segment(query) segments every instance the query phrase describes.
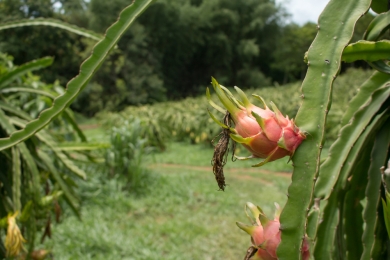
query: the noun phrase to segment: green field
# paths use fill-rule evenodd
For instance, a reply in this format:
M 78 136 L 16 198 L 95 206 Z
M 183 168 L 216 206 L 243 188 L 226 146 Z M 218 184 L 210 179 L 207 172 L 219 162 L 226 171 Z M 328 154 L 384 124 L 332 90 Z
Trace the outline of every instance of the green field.
M 225 169 L 225 175 L 227 186 L 225 192 L 220 191 L 212 173 L 211 160 L 214 148 L 205 141 L 190 145 L 196 140 L 189 137 L 193 130 L 201 134 L 205 128 L 214 126 L 207 124 L 209 117 L 202 109 L 200 117 L 194 117 L 199 111 L 180 110 L 181 105 L 186 108 L 205 103 L 202 98 L 149 106 L 134 108 L 118 113 L 104 113 L 97 119 L 81 121 L 87 137 L 91 142 L 110 142 L 109 131 L 116 127 L 124 127 L 123 135 L 134 130 L 131 124 L 134 120 L 130 112 L 138 116 L 145 111 L 149 113 L 144 115 L 146 136 L 153 139 L 155 133 L 150 126 L 166 135 L 163 139 L 165 150 L 161 151 L 158 147 L 154 152 L 142 158 L 148 173 L 143 182 L 144 188 L 135 192 L 126 185 L 127 181 L 121 174 L 109 173 L 101 168 L 92 167 L 84 170 L 88 173 L 88 181 L 77 181 L 82 202 L 81 221 L 65 206 L 62 223 L 53 226 L 53 239 L 45 241 L 41 248 L 50 249 L 55 259 L 226 259 L 241 259 L 250 245 L 250 237 L 236 226 L 236 221 L 249 223 L 244 211 L 245 203 L 249 201 L 261 206 L 270 217 L 274 213 L 274 201 L 284 206 L 293 165 L 286 158 L 269 163 L 259 169 L 250 166 L 260 161 L 255 159 L 244 161 L 228 162 Z M 349 97 L 355 88 L 354 78 L 361 76 L 361 71 L 354 70 L 337 80 L 335 91 L 348 90 Z M 342 111 L 345 101 L 340 100 L 333 105 L 335 109 L 331 132 L 337 133 L 339 117 L 337 111 Z M 168 128 L 178 121 L 179 117 L 185 127 L 173 128 L 182 131 L 182 137 L 176 136 L 176 142 L 170 130 L 165 132 L 164 127 Z M 152 121 L 164 115 L 165 107 L 171 115 L 171 119 Z M 275 101 L 281 93 L 276 91 L 267 93 Z M 238 147 L 237 154 L 241 156 L 248 155 L 242 147 Z M 327 155 L 327 142 L 322 155 Z M 202 126 L 198 129 L 191 126 Z M 187 128 L 193 129 L 188 133 Z
M 65 209 L 65 217 L 63 222 L 53 227 L 53 240 L 47 240 L 43 246 L 50 249 L 55 259 L 230 259 L 241 259 L 250 244 L 250 237 L 235 225 L 236 220 L 249 223 L 244 211 L 244 206 L 247 200 L 259 205 L 272 217 L 274 210 L 273 201 L 283 205 L 286 200 L 285 192 L 289 183 L 291 165 L 281 161 L 271 163 L 262 168 L 245 167 L 256 161 L 229 162 L 225 171 L 227 186 L 225 192 L 219 191 L 210 166 L 212 148 L 201 145 L 192 145 L 185 143 L 170 143 L 165 153 L 157 153 L 147 156 L 148 186 L 139 196 L 123 189 L 123 182 L 116 177 L 109 179 L 105 178 L 103 173 L 89 172 L 88 181 L 79 184 L 83 198 L 82 222 Z M 91 131 L 100 132 L 96 129 Z

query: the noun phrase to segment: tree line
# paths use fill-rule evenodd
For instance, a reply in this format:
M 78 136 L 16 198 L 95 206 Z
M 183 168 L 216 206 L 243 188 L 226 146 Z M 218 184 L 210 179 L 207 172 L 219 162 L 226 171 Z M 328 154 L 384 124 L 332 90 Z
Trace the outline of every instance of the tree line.
M 211 76 L 215 77 L 222 83 L 229 86 L 252 87 L 260 87 L 286 83 L 302 79 L 307 68 L 302 59 L 317 31 L 316 24 L 310 23 L 301 26 L 293 23 L 287 23 L 289 12 L 273 0 L 242 0 L 238 1 L 224 0 L 158 0 L 149 7 L 122 38 L 117 46 L 84 91 L 72 105 L 75 110 L 90 116 L 102 110 L 120 110 L 129 105 L 135 105 L 165 101 L 203 94 Z M 0 31 L 0 51 L 13 55 L 15 65 L 45 56 L 51 56 L 56 59 L 51 67 L 41 72 L 41 79 L 50 83 L 58 79 L 63 86 L 78 73 L 79 65 L 87 56 L 96 42 L 68 32 L 43 26 L 17 28 Z M 0 23 L 18 19 L 32 19 L 42 17 L 59 19 L 103 34 L 109 25 L 115 21 L 120 11 L 129 4 L 129 0 L 0 0 Z

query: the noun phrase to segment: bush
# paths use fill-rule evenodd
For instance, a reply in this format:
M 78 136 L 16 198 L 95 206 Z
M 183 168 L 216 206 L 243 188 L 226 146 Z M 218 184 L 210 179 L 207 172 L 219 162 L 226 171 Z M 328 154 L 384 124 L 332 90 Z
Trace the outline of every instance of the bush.
M 112 128 L 110 132 L 110 139 L 111 147 L 106 150 L 105 159 L 106 166 L 108 167 L 110 176 L 123 176 L 126 180 L 128 189 L 136 193 L 140 193 L 147 186 L 147 170 L 142 164 L 144 156 L 152 150 L 152 147 L 147 145 L 148 141 L 147 138 L 141 138 L 144 129 L 139 119 L 134 119 L 134 121 L 124 120 L 121 126 Z
M 211 141 L 221 130 L 219 126 L 213 122 L 207 111 L 207 100 L 205 96 L 196 98 L 189 98 L 179 101 L 173 101 L 137 107 L 131 106 L 119 113 L 105 112 L 99 114 L 98 119 L 107 130 L 114 126 L 120 126 L 124 122 L 139 119 L 141 128 L 140 133 L 141 138 L 146 138 L 149 146 L 157 147 L 160 150 L 164 150 L 167 142 L 172 140 L 179 141 L 189 141 L 194 144 L 203 143 L 210 144 Z M 249 95 L 253 93 L 262 95 L 268 102 L 272 100 L 279 106 L 281 110 L 291 116 L 295 115 L 298 108 L 300 99 L 298 90 L 299 84 L 293 84 L 282 87 L 273 87 L 258 89 L 250 89 L 245 92 Z M 285 102 L 287 96 L 290 98 L 290 103 Z M 216 97 L 212 98 L 217 102 Z M 223 115 L 218 115 L 222 119 Z

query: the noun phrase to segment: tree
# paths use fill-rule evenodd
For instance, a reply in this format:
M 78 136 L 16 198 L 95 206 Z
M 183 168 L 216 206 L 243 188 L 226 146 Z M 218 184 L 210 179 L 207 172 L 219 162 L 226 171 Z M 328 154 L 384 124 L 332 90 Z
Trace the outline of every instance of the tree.
M 317 32 L 317 28 L 316 24 L 309 22 L 302 26 L 293 23 L 286 25 L 283 29 L 283 34 L 280 40 L 277 44 L 278 48 L 274 52 L 274 62 L 271 66 L 273 70 L 280 72 L 283 76 L 283 80 L 282 83 L 286 84 L 285 83 L 299 79 L 303 79 L 308 66 L 304 62 L 304 54 L 308 51 L 309 47 Z
M 82 37 L 62 30 L 54 30 L 49 27 L 35 26 L 33 27 L 23 27 L 0 31 L 0 51 L 8 53 L 14 57 L 15 64 L 21 64 L 31 60 L 46 56 L 51 56 L 56 59 L 50 71 L 46 70 L 42 71 L 42 80 L 51 82 L 57 79 L 63 84 L 78 74 L 78 65 L 84 58 L 84 51 L 89 45 L 82 41 Z M 4 22 L 23 19 L 50 18 L 63 19 L 64 15 L 57 13 L 50 0 L 10 0 L 0 1 L 0 21 Z M 31 48 L 31 46 L 39 46 L 35 48 Z
M 164 80 L 164 84 L 172 98 L 177 98 L 190 95 L 195 95 L 203 92 L 203 86 L 207 84 L 210 75 L 218 77 L 227 85 L 262 86 L 269 84 L 269 82 L 263 73 L 270 71 L 268 61 L 274 58 L 268 54 L 269 42 L 276 38 L 282 24 L 283 10 L 271 0 L 231 1 L 222 0 L 202 1 L 191 1 L 187 0 L 177 1 L 162 0 L 150 7 L 140 21 L 152 36 L 148 38 L 149 45 L 159 53 L 161 67 Z

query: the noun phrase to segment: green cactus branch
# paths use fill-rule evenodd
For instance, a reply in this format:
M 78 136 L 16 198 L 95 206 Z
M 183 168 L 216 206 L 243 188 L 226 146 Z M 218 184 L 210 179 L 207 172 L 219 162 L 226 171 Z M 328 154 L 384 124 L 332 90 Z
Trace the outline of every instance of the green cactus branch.
M 389 116 L 388 109 L 376 116 L 366 128 L 366 130 L 362 133 L 344 162 L 344 166 L 350 166 L 348 167 L 343 167 L 337 182 L 333 189 L 334 192 L 331 193 L 323 212 L 322 221 L 318 227 L 316 244 L 314 250 L 314 255 L 315 259 L 333 259 L 332 255 L 335 250 L 334 245 L 335 247 L 337 225 L 342 225 L 340 217 L 342 206 L 341 208 L 340 203 L 344 203 L 344 192 L 348 178 L 352 173 L 357 172 L 353 177 L 359 178 L 359 169 L 364 167 L 360 164 L 364 160 L 360 160 L 362 152 L 366 150 L 370 151 L 369 147 L 372 143 L 370 139 L 374 137 L 378 128 L 380 128 Z M 345 250 L 341 244 L 341 251 Z
M 74 115 L 72 111 L 68 108 L 63 111 L 63 114 L 62 114 L 67 121 L 72 127 L 76 133 L 79 138 L 80 138 L 81 142 L 87 142 L 87 138 L 84 134 L 82 130 L 81 130 L 74 117 Z
M 388 239 L 389 241 L 388 235 L 385 224 L 384 215 L 384 210 L 382 204 L 380 204 L 377 209 L 377 216 L 378 220 L 377 220 L 375 225 L 374 242 L 372 246 L 370 259 L 386 259 L 386 258 L 388 254 L 387 250 L 388 248 Z M 383 185 L 381 191 L 382 192 L 384 193 L 383 187 Z
M 390 25 L 390 12 L 388 10 L 389 6 L 382 3 L 379 5 L 383 7 L 386 6 L 386 10 L 382 12 L 388 11 L 379 15 L 373 19 L 367 29 L 363 37 L 364 40 L 372 41 L 376 41 L 386 32 Z M 380 61 L 375 61 L 369 62 L 369 65 L 375 69 L 384 73 L 390 74 L 390 66 L 385 61 L 379 60 Z M 373 1 L 372 5 L 378 4 L 377 1 Z
M 27 167 L 26 167 L 31 173 L 31 183 L 30 185 L 34 187 L 40 187 L 40 175 L 35 163 L 25 143 L 21 143 L 16 146 L 18 150 L 19 149 L 21 157 L 25 162 Z M 0 125 L 4 128 L 7 133 L 11 133 L 17 130 L 15 128 L 9 121 L 9 117 L 6 116 L 4 112 L 0 108 Z M 35 192 L 34 196 L 35 202 L 39 201 L 39 196 L 40 195 Z M 35 188 L 30 190 L 35 191 Z
M 48 97 L 52 99 L 54 99 L 57 97 L 45 90 L 37 89 L 36 89 L 32 87 L 9 87 L 1 89 L 0 88 L 0 93 L 8 93 L 19 92 L 23 92 L 37 94 L 39 95 Z
M 58 149 L 55 149 L 55 142 L 51 137 L 50 135 L 45 132 L 45 130 L 42 130 L 38 133 L 36 133 L 36 137 L 43 143 L 49 147 L 51 148 L 51 149 L 58 158 L 64 165 L 67 168 L 77 176 L 80 178 L 85 180 L 87 177 L 85 172 L 74 164 L 72 160 L 71 160 L 63 153 Z M 27 121 L 21 119 L 15 118 L 10 118 L 9 121 L 13 124 L 19 127 L 24 127 L 27 123 Z
M 4 88 L 5 87 L 10 83 L 20 76 L 25 74 L 30 71 L 38 70 L 49 66 L 53 63 L 53 58 L 51 57 L 46 57 L 39 59 L 35 60 L 25 63 L 22 65 L 9 72 L 1 77 L 0 78 L 0 89 Z
M 364 60 L 368 62 L 372 62 L 374 61 L 390 59 L 390 41 L 386 40 L 376 42 L 366 41 L 359 41 L 355 43 L 348 45 L 343 52 L 342 61 L 347 62 L 353 62 L 359 60 Z
M 36 89 L 31 87 L 9 87 L 1 89 L 0 88 L 0 93 L 24 92 L 26 92 L 48 97 L 53 100 L 59 95 L 57 93 L 53 93 L 53 94 L 45 90 Z M 84 134 L 79 127 L 74 118 L 72 111 L 68 108 L 66 108 L 62 113 L 62 114 L 67 121 L 73 128 L 75 132 L 76 132 L 82 142 L 86 142 L 87 140 L 86 136 Z M 0 102 L 0 108 L 1 108 L 14 114 L 17 115 L 22 118 L 29 120 L 33 120 L 29 115 L 20 110 L 18 110 L 7 104 L 1 101 Z
M 347 259 L 351 260 L 356 259 L 360 259 L 363 251 L 362 239 L 364 223 L 363 218 L 363 205 L 359 202 L 364 199 L 368 176 L 367 174 L 370 163 L 370 156 L 373 145 L 374 137 L 375 137 L 372 133 L 366 141 L 366 145 L 360 149 L 360 152 L 357 157 L 357 160 L 353 162 L 354 166 L 351 170 L 349 174 L 352 178 L 349 182 L 346 188 L 347 191 L 345 201 L 341 202 L 343 207 L 343 216 L 340 217 L 339 227 L 342 227 L 340 234 L 338 236 L 338 240 L 345 241 L 345 250 L 342 248 L 339 250 L 344 252 L 344 257 L 341 259 Z
M 378 89 L 384 87 L 390 80 L 390 75 L 384 73 L 378 72 L 374 72 L 372 76 L 368 79 L 359 87 L 358 92 L 350 102 L 347 110 L 344 114 L 342 119 L 340 123 L 343 126 L 347 124 L 350 121 L 357 110 L 371 99 L 372 93 Z
M 390 11 L 385 10 L 387 11 L 384 13 L 380 14 L 373 19 L 367 28 L 367 29 L 363 37 L 364 40 L 373 41 L 374 41 L 378 40 L 380 36 L 381 36 L 389 29 L 390 25 Z
M 369 8 L 370 4 L 369 0 L 358 1 L 350 0 L 343 1 L 331 0 L 319 18 L 318 33 L 308 52 L 308 71 L 302 85 L 303 101 L 296 118 L 296 123 L 302 129 L 308 132 L 308 137 L 297 150 L 293 158 L 294 168 L 291 185 L 288 190 L 288 199 L 281 215 L 282 240 L 277 252 L 279 259 L 300 259 L 300 250 L 305 232 L 307 215 L 312 201 L 314 181 L 318 174 L 319 168 L 321 151 L 324 141 L 324 133 L 326 117 L 331 104 L 332 84 L 340 68 L 342 52 L 349 42 L 352 36 L 355 23 Z
M 74 196 L 70 188 L 63 179 L 61 175 L 57 170 L 57 168 L 53 164 L 48 154 L 41 150 L 38 150 L 38 155 L 49 170 L 53 178 L 59 186 L 64 193 L 65 197 L 65 199 L 68 203 L 75 214 L 80 218 L 81 218 L 80 212 L 79 211 L 80 203 L 78 199 Z
M 103 35 L 94 32 L 62 21 L 50 18 L 37 18 L 35 19 L 26 19 L 8 22 L 3 24 L 0 24 L 0 30 L 4 30 L 13 28 L 29 26 L 48 26 L 58 28 L 92 39 L 96 41 L 99 41 L 103 39 Z
M 388 62 L 380 60 L 378 61 L 369 62 L 369 64 L 372 68 L 377 70 L 383 73 L 390 74 L 390 66 L 386 63 Z
M 85 87 L 91 78 L 101 65 L 111 49 L 113 49 L 123 34 L 133 22 L 154 0 L 135 0 L 133 4 L 124 9 L 120 15 L 119 20 L 108 29 L 103 40 L 98 43 L 94 48 L 92 54 L 81 66 L 79 75 L 70 81 L 67 86 L 67 91 L 62 95 L 56 98 L 52 107 L 41 112 L 39 118 L 28 123 L 24 129 L 14 132 L 7 138 L 0 138 L 0 150 L 8 148 L 30 137 L 49 123 L 55 117 L 61 113 L 77 96 Z
M 354 109 L 359 111 L 355 114 L 351 123 L 343 127 L 340 132 L 340 136 L 333 145 L 329 148 L 329 154 L 325 162 L 321 166 L 321 173 L 316 183 L 315 192 L 315 198 L 328 198 L 333 190 L 333 188 L 338 180 L 342 172 L 348 170 L 352 166 L 344 162 L 346 162 L 351 150 L 356 147 L 355 143 L 370 122 L 372 117 L 377 113 L 390 94 L 390 86 L 386 86 L 374 92 L 370 101 L 365 104 L 361 104 L 362 108 L 356 107 L 349 107 L 349 109 Z M 345 185 L 345 179 L 343 182 L 343 188 Z
M 310 247 L 310 248 L 314 248 L 314 244 L 317 232 L 318 223 L 319 223 L 321 215 L 320 214 L 320 200 L 318 199 L 316 199 L 313 206 L 310 211 L 308 215 L 308 219 L 307 222 L 308 222 L 306 230 L 307 236 L 309 237 Z
M 75 214 L 80 218 L 79 205 L 79 201 L 73 194 L 69 186 L 65 182 L 51 161 L 50 156 L 46 153 L 40 150 L 37 151 L 39 156 L 50 171 L 54 179 L 64 193 L 65 199 L 71 207 Z M 36 135 L 42 141 L 51 147 L 54 152 L 67 168 L 76 174 L 85 179 L 86 174 L 69 160 L 59 149 L 54 146 L 50 136 L 45 133 L 45 131 L 42 131 Z M 12 147 L 12 149 L 17 148 L 21 156 L 26 162 L 32 174 L 33 186 L 38 187 L 40 180 L 39 172 L 34 161 L 24 142 Z M 16 118 L 9 117 L 5 116 L 4 112 L 0 109 L 0 122 L 5 129 L 9 132 L 17 131 L 16 130 L 13 124 L 24 127 L 24 123 Z M 31 119 L 29 115 L 23 111 L 19 111 L 18 115 L 27 120 Z M 13 185 L 13 194 L 18 194 L 17 186 Z M 17 178 L 17 174 L 13 174 L 13 179 Z M 10 107 L 6 104 L 5 105 L 7 111 Z M 16 167 L 16 161 L 12 167 Z M 36 202 L 39 201 L 37 196 Z M 1 105 L 0 108 L 4 108 Z
M 314 257 L 314 259 L 332 259 L 332 254 L 334 251 L 334 241 L 336 237 L 337 227 L 339 220 L 340 214 L 338 205 L 339 197 L 337 193 L 329 198 L 326 202 L 326 207 L 329 203 L 330 206 L 324 208 L 321 212 L 321 217 L 326 223 L 322 222 L 317 228 L 317 232 L 316 236 L 317 238 L 315 241 L 315 247 L 311 249 L 311 253 Z
M 21 211 L 21 184 L 22 180 L 21 167 L 21 163 L 20 152 L 16 146 L 12 147 L 12 167 L 13 172 L 12 181 L 12 193 L 13 209 L 16 213 L 16 211 Z
M 375 141 L 371 155 L 371 162 L 370 167 L 368 171 L 368 180 L 367 187 L 365 191 L 365 195 L 367 199 L 367 201 L 363 216 L 365 224 L 365 228 L 362 239 L 364 249 L 362 255 L 361 259 L 371 259 L 371 253 L 374 242 L 375 234 L 375 227 L 379 220 L 377 214 L 372 214 L 380 205 L 380 196 L 381 180 L 380 167 L 385 165 L 386 161 L 386 153 L 383 152 L 388 149 L 390 142 L 390 120 L 382 128 L 376 136 Z

